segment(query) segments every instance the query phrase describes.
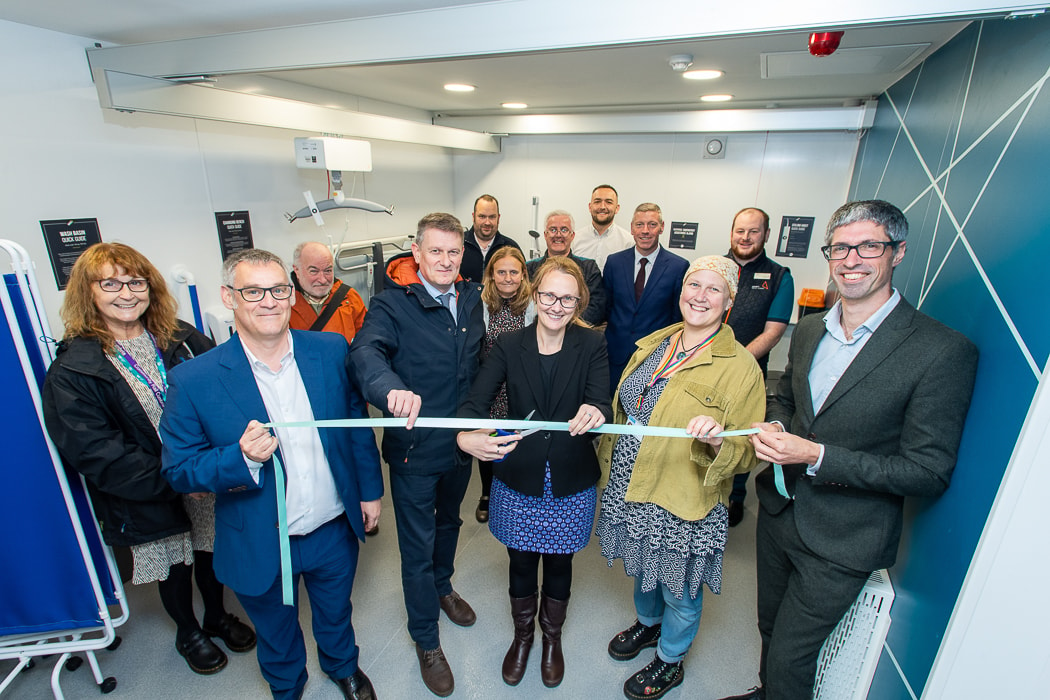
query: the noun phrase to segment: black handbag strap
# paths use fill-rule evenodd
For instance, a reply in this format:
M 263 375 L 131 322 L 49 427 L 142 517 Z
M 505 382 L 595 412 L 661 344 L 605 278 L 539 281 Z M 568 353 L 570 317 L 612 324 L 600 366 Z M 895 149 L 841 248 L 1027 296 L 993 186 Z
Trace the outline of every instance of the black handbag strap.
M 344 283 L 331 296 L 327 304 L 322 312 L 311 326 L 309 330 L 314 331 L 322 331 L 335 312 L 349 292 L 350 286 Z

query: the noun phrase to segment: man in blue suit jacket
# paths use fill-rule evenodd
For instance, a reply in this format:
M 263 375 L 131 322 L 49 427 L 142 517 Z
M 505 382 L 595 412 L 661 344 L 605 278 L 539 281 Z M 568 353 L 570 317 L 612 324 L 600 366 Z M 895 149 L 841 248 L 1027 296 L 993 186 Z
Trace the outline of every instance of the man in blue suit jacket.
M 337 334 L 288 331 L 293 291 L 284 263 L 270 252 L 250 249 L 232 255 L 224 262 L 222 299 L 233 310 L 237 335 L 202 358 L 170 373 L 166 409 L 160 425 L 163 448 L 163 473 L 177 491 L 216 493 L 215 569 L 218 579 L 234 590 L 258 632 L 258 662 L 275 698 L 301 698 L 307 680 L 305 646 L 296 606 L 283 606 L 275 480 L 284 479 L 294 590 L 303 575 L 313 611 L 313 629 L 322 669 L 337 683 L 345 698 L 374 699 L 372 684 L 358 666 L 358 651 L 351 622 L 350 596 L 359 552 L 358 539 L 378 520 L 383 484 L 372 430 L 276 429 L 276 437 L 262 423 L 364 417 L 364 401 L 350 382 L 347 368 L 348 344 Z M 283 471 L 275 466 L 278 451 Z
M 635 209 L 631 225 L 631 232 L 636 244 L 634 248 L 609 255 L 603 275 L 608 303 L 608 323 L 605 332 L 609 355 L 611 395 L 615 395 L 621 374 L 634 351 L 636 341 L 659 329 L 682 320 L 678 304 L 684 276 L 689 266 L 688 261 L 660 246 L 659 242 L 664 226 L 660 207 L 652 203 L 642 203 Z

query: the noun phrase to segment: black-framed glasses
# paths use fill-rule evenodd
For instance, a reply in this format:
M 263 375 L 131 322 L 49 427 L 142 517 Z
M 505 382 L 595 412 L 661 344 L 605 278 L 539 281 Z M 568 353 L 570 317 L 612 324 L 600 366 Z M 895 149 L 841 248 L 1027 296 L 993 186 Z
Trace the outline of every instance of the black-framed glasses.
M 541 305 L 549 307 L 552 306 L 557 302 L 565 309 L 570 310 L 575 309 L 580 301 L 580 297 L 569 295 L 559 297 L 553 293 L 549 292 L 537 292 L 537 296 Z
M 120 293 L 126 285 L 132 292 L 140 293 L 149 290 L 149 281 L 144 278 L 135 278 L 125 282 L 112 278 L 109 278 L 96 281 L 103 291 L 111 293 Z
M 886 248 L 891 248 L 895 250 L 900 241 L 868 241 L 856 245 L 838 244 L 827 245 L 820 248 L 826 260 L 841 260 L 847 258 L 851 250 L 856 250 L 859 257 L 867 259 L 878 258 L 884 254 Z
M 262 301 L 268 291 L 272 298 L 279 301 L 289 299 L 293 291 L 293 286 L 289 284 L 283 284 L 267 288 L 253 287 L 235 288 L 227 284 L 227 288 L 238 293 L 244 301 L 253 303 Z

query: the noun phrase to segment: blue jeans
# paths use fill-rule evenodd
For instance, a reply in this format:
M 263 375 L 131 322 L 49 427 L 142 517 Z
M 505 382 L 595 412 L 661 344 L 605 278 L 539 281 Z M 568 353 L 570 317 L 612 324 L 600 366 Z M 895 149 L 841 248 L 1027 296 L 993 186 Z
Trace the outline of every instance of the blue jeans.
M 687 591 L 682 599 L 677 599 L 671 591 L 663 584 L 658 584 L 657 588 L 649 592 L 641 592 L 642 577 L 635 577 L 634 601 L 639 622 L 647 626 L 662 624 L 661 634 L 657 648 L 657 655 L 666 663 L 677 663 L 685 657 L 697 632 L 703 607 L 703 592 L 701 586 L 695 599 L 689 597 Z

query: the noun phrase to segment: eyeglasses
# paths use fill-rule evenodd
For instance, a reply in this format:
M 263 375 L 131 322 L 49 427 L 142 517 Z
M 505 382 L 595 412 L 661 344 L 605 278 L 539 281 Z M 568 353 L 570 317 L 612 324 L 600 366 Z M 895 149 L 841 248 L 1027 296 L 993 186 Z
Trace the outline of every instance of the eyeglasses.
M 555 235 L 559 234 L 566 235 L 572 233 L 572 229 L 568 227 L 557 227 L 551 226 L 546 229 L 547 234 Z
M 820 249 L 827 261 L 846 259 L 852 250 L 856 250 L 859 257 L 867 259 L 878 258 L 884 254 L 886 248 L 891 248 L 895 250 L 900 241 L 869 241 L 857 245 L 835 244 L 821 247 Z
M 568 295 L 560 297 L 550 292 L 536 292 L 541 305 L 549 307 L 552 306 L 557 302 L 565 309 L 571 310 L 577 307 L 581 297 Z
M 292 285 L 284 284 L 267 288 L 253 287 L 237 288 L 227 285 L 228 289 L 238 292 L 241 297 L 244 301 L 252 303 L 259 302 L 263 300 L 268 291 L 272 298 L 279 301 L 288 299 L 292 294 L 293 289 Z
M 111 293 L 120 293 L 126 285 L 131 292 L 140 293 L 149 290 L 149 280 L 142 278 L 136 278 L 125 282 L 112 278 L 97 280 L 98 285 L 103 291 Z

